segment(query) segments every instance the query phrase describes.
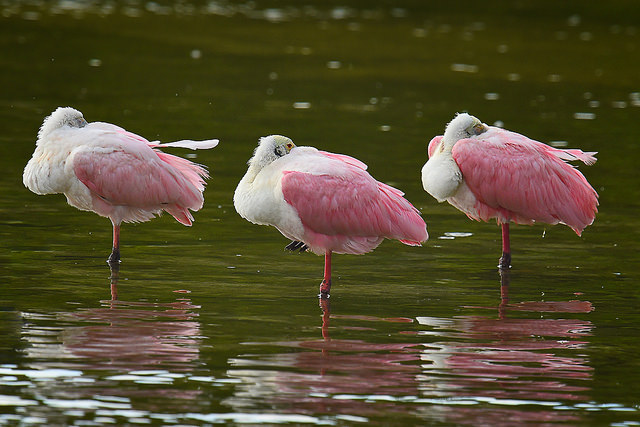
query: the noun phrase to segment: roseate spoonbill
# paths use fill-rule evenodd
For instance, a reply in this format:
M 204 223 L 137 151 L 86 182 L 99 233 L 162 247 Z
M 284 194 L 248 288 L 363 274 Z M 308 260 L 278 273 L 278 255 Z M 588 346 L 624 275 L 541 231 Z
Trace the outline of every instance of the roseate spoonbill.
M 24 169 L 23 184 L 36 194 L 64 193 L 69 204 L 81 210 L 92 211 L 111 220 L 113 227 L 113 249 L 108 261 L 112 266 L 120 261 L 119 239 L 121 222 L 137 222 L 148 221 L 164 210 L 181 223 L 188 226 L 192 224 L 193 218 L 189 210 L 197 211 L 204 205 L 203 191 L 208 173 L 203 167 L 185 159 L 162 152 L 157 148 L 170 147 L 180 147 L 194 149 L 206 149 L 215 147 L 219 140 L 195 141 L 185 140 L 162 144 L 158 141 L 150 142 L 144 138 L 112 124 L 100 122 L 87 123 L 81 112 L 69 107 L 59 107 L 45 119 L 39 131 L 34 153 Z
M 324 278 L 320 285 L 320 297 L 328 297 L 331 285 L 331 253 L 362 254 L 374 250 L 385 238 L 396 239 L 407 245 L 417 246 L 428 239 L 426 225 L 418 210 L 402 197 L 402 192 L 376 180 L 366 171 L 367 165 L 349 156 L 320 151 L 312 147 L 297 147 L 287 136 L 273 135 L 261 139 L 248 165 L 248 170 L 236 188 L 234 196 L 234 205 L 240 216 L 255 224 L 275 226 L 284 236 L 292 240 L 286 249 L 304 251 L 309 250 L 319 255 L 325 254 Z
M 509 222 L 531 225 L 535 222 L 569 225 L 579 236 L 587 225 L 591 225 L 597 212 L 598 195 L 582 174 L 566 161 L 580 160 L 588 165 L 596 163 L 595 152 L 584 152 L 578 149 L 557 149 L 514 132 L 487 125 L 469 114 L 458 114 L 447 126 L 444 135 L 434 137 L 428 145 L 429 159 L 422 169 L 422 181 L 424 189 L 440 202 L 447 201 L 472 219 L 486 221 L 494 217 L 501 226 L 503 251 L 499 264 L 502 269 L 510 267 L 511 257 L 509 234 Z

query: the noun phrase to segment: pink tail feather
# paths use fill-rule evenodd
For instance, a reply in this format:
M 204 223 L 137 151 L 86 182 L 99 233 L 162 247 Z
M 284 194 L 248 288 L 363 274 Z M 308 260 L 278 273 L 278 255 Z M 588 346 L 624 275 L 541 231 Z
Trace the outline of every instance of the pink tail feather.
M 413 246 L 418 246 L 428 239 L 428 235 L 425 222 L 417 209 L 408 201 L 403 197 L 403 193 L 399 190 L 383 183 L 377 183 L 380 190 L 386 197 L 382 200 L 388 210 L 388 214 L 392 224 L 392 236 L 385 236 L 397 239 L 402 243 Z
M 410 240 L 398 240 L 402 243 L 411 246 L 422 246 L 421 242 L 414 241 Z
M 187 181 L 181 190 L 183 190 L 180 204 L 169 205 L 163 208 L 167 212 L 183 225 L 191 226 L 194 219 L 189 210 L 198 211 L 203 205 L 204 199 L 202 194 L 206 184 L 205 180 L 209 177 L 207 170 L 202 166 L 181 157 L 171 155 L 158 150 L 155 150 L 160 159 L 177 170 L 183 178 Z
M 208 171 L 202 166 L 180 157 L 165 153 L 159 150 L 155 150 L 162 161 L 172 166 L 182 173 L 186 179 L 200 191 L 204 191 L 205 179 L 209 178 Z
M 175 219 L 180 223 L 186 226 L 191 226 L 194 219 L 191 213 L 187 208 L 180 206 L 176 205 L 167 206 L 167 207 L 163 209 L 167 212 Z

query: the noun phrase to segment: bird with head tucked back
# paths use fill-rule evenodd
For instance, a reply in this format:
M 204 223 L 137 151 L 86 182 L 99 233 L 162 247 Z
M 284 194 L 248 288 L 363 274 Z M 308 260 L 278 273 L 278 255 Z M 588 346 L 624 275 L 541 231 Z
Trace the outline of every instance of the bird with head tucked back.
M 162 144 L 157 141 L 151 142 L 116 125 L 100 122 L 88 123 L 78 110 L 68 107 L 60 107 L 46 117 L 39 131 L 34 153 L 24 169 L 23 184 L 36 194 L 65 194 L 68 203 L 81 210 L 92 211 L 111 220 L 113 227 L 113 249 L 107 261 L 112 265 L 120 261 L 120 226 L 122 222 L 137 222 L 148 221 L 165 210 L 179 222 L 188 226 L 192 225 L 193 217 L 189 210 L 196 211 L 202 208 L 204 202 L 203 191 L 208 173 L 203 167 L 183 158 L 164 153 L 158 148 L 177 147 L 196 149 L 208 149 L 217 146 L 218 140 L 195 141 L 185 140 Z
M 274 226 L 286 237 L 292 240 L 286 249 L 303 251 L 309 250 L 319 255 L 325 254 L 324 278 L 320 286 L 320 297 L 328 297 L 331 285 L 331 253 L 362 254 L 372 251 L 386 238 L 399 240 L 406 245 L 419 245 L 428 239 L 426 225 L 418 210 L 405 199 L 402 192 L 397 189 L 377 181 L 366 171 L 367 166 L 357 159 L 344 155 L 320 151 L 312 147 L 297 146 L 286 136 L 272 135 L 261 139 L 249 163 L 248 170 L 236 188 L 234 196 L 234 205 L 240 216 L 255 224 Z
M 478 119 L 466 113 L 460 113 L 447 125 L 444 135 L 433 137 L 428 147 L 429 158 L 422 170 L 422 182 L 425 190 L 440 202 L 447 201 L 472 219 L 486 221 L 495 218 L 502 230 L 503 253 L 498 264 L 500 268 L 509 268 L 511 261 L 509 222 L 531 225 L 536 222 L 569 225 L 579 236 L 587 225 L 593 224 L 599 200 L 597 193 L 578 170 L 567 162 L 578 160 L 590 165 L 596 162 L 595 152 L 584 152 L 578 149 L 557 149 L 514 132 L 484 124 Z

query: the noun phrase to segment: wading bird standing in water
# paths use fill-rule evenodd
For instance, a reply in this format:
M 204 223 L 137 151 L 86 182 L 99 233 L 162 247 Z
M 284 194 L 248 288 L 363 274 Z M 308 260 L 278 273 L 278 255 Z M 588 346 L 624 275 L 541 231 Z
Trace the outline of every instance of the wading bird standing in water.
M 596 162 L 595 152 L 586 152 L 576 149 L 557 149 L 510 131 L 487 125 L 469 114 L 463 113 L 458 115 L 447 125 L 444 135 L 433 138 L 428 147 L 429 159 L 422 169 L 422 181 L 424 189 L 440 202 L 447 201 L 472 219 L 486 221 L 495 218 L 502 229 L 503 253 L 499 263 L 500 268 L 509 268 L 511 261 L 509 234 L 509 222 L 531 225 L 536 222 L 552 224 L 562 223 L 569 226 L 579 235 L 594 220 L 598 204 L 598 195 L 582 174 L 566 161 L 580 160 L 589 166 Z
M 234 206 L 239 214 L 252 223 L 275 226 L 284 236 L 292 240 L 286 249 L 303 251 L 309 250 L 319 255 L 325 254 L 324 278 L 320 286 L 320 296 L 328 297 L 331 285 L 331 253 L 362 254 L 373 250 L 386 238 L 399 240 L 404 244 L 416 246 L 427 240 L 428 236 L 425 223 L 418 210 L 405 199 L 402 192 L 376 180 L 367 172 L 365 164 L 349 156 L 320 151 L 312 147 L 297 147 L 288 137 L 273 135 L 261 139 L 251 159 L 246 173 L 237 187 L 234 196 Z
M 45 119 L 39 131 L 35 150 L 23 172 L 23 184 L 36 194 L 64 193 L 69 204 L 81 210 L 92 211 L 111 220 L 113 227 L 113 249 L 108 261 L 112 266 L 120 262 L 120 250 L 119 239 L 121 222 L 137 222 L 148 221 L 165 210 L 180 223 L 188 226 L 192 224 L 193 218 L 189 209 L 197 211 L 204 205 L 203 191 L 208 173 L 203 167 L 185 159 L 162 152 L 157 148 L 176 147 L 195 149 L 208 149 L 216 146 L 219 140 L 196 141 L 184 140 L 171 143 L 150 142 L 144 138 L 112 124 L 99 122 L 87 123 L 81 112 L 69 107 L 60 107 Z

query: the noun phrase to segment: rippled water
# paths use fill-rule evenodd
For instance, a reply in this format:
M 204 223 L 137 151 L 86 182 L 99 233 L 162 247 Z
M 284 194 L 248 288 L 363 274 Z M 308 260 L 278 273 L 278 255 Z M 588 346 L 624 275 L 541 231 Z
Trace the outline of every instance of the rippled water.
M 0 425 L 208 424 L 441 425 L 636 425 L 640 422 L 638 244 L 640 184 L 637 171 L 640 104 L 638 7 L 629 2 L 501 2 L 440 4 L 406 1 L 372 6 L 359 2 L 290 2 L 0 1 L 0 115 L 3 127 L 0 150 Z M 297 143 L 352 155 L 367 163 L 374 177 L 402 189 L 424 215 L 432 238 L 420 249 L 388 241 L 366 256 L 335 255 L 332 298 L 323 302 L 316 298 L 323 260 L 316 255 L 285 253 L 286 241 L 276 230 L 247 223 L 234 212 L 231 197 L 259 136 L 284 133 Z M 220 146 L 207 152 L 184 153 L 211 169 L 205 207 L 187 229 L 167 215 L 144 224 L 124 224 L 122 231 L 122 264 L 119 272 L 110 272 L 105 262 L 110 250 L 110 221 L 68 207 L 63 196 L 35 196 L 21 185 L 21 172 L 32 152 L 41 120 L 60 104 L 78 107 L 89 121 L 110 121 L 153 140 L 221 138 Z M 600 194 L 600 214 L 580 239 L 565 226 L 512 227 L 513 269 L 501 278 L 495 267 L 500 253 L 499 229 L 493 224 L 473 223 L 449 205 L 439 205 L 420 188 L 419 171 L 426 158 L 426 145 L 459 110 L 554 145 L 600 152 L 595 166 L 580 168 Z

